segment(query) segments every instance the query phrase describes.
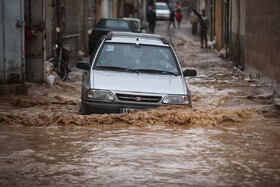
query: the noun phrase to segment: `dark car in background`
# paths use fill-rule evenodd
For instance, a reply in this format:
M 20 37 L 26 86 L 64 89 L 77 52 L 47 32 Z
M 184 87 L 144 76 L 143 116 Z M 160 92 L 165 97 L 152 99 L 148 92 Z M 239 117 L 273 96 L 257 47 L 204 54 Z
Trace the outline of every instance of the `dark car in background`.
M 145 33 L 146 32 L 145 27 L 144 28 L 141 24 L 141 20 L 136 18 L 126 17 L 125 17 L 122 19 L 129 20 L 130 20 L 134 22 L 137 27 L 137 32 L 140 33 Z
M 136 24 L 131 20 L 127 20 L 119 18 L 101 18 L 99 21 L 92 30 L 90 35 L 89 36 L 89 54 L 92 54 L 102 36 L 103 36 L 110 32 L 111 31 L 133 32 L 138 32 L 138 28 Z

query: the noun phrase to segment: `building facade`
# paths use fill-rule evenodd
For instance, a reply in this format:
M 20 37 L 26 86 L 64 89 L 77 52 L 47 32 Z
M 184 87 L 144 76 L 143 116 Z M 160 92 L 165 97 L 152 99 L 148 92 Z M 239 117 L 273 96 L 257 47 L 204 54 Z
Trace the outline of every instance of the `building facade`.
M 245 59 L 246 64 L 245 65 L 246 70 L 251 73 L 253 77 L 260 79 L 268 85 L 275 86 L 280 90 L 280 23 L 280 1 L 276 0 L 269 0 L 265 1 L 257 0 L 246 0 L 246 15 L 245 48 L 246 52 Z
M 46 78 L 45 69 L 45 63 L 53 54 L 52 46 L 59 38 L 64 43 L 69 44 L 71 49 L 70 58 L 70 66 L 75 64 L 77 59 L 78 50 L 88 49 L 87 23 L 88 25 L 88 1 L 92 0 L 0 0 L 0 13 L 1 17 L 6 19 L 1 19 L 0 44 L 0 85 L 12 85 L 17 84 L 22 85 L 26 82 L 44 82 Z M 29 38 L 31 39 L 25 37 L 25 29 L 30 33 L 33 29 L 37 30 L 36 36 Z
M 267 84 L 264 85 L 270 85 L 275 88 L 279 89 L 280 85 L 280 37 L 280 1 L 276 0 L 268 0 L 264 1 L 260 0 L 198 0 L 200 1 L 195 1 L 197 9 L 206 8 L 210 23 L 210 27 L 208 30 L 208 38 L 216 41 L 216 46 L 217 50 L 224 49 L 229 57 L 239 69 L 244 70 L 252 77 L 260 79 Z M 200 6 L 205 3 L 205 7 Z

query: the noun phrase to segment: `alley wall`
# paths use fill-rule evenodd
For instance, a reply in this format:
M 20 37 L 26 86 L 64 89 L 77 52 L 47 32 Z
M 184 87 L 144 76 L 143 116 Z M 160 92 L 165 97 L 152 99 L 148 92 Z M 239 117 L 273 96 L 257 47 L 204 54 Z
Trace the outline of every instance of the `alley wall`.
M 251 71 L 254 69 L 260 72 L 259 74 L 256 74 L 257 77 L 262 78 L 268 77 L 276 81 L 277 86 L 279 89 L 280 81 L 280 18 L 280 0 L 269 0 L 265 1 L 261 0 L 247 0 L 246 3 L 246 22 L 247 26 L 246 33 L 246 48 L 246 65 L 248 65 L 247 69 Z
M 246 11 L 245 13 L 246 5 L 246 4 L 244 0 L 232 0 L 230 5 L 231 13 L 230 20 L 231 18 L 231 26 L 230 41 L 231 39 L 230 46 L 230 59 L 234 61 L 235 65 L 241 69 L 245 69 L 245 32 L 246 28 L 245 19 Z

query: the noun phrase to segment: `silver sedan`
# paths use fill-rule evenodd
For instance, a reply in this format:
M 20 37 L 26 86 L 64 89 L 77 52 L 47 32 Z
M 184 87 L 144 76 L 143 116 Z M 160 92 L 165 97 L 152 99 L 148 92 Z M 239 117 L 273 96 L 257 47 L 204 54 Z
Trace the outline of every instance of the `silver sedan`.
M 159 35 L 133 33 L 115 32 L 110 32 L 101 42 L 96 52 L 92 57 L 90 62 L 78 62 L 76 67 L 86 70 L 83 75 L 82 96 L 82 110 L 83 114 L 100 113 L 131 113 L 140 109 L 153 108 L 164 105 L 174 104 L 191 106 L 191 93 L 187 86 L 184 76 L 196 76 L 196 70 L 188 69 L 182 72 L 178 59 L 172 47 L 165 38 Z

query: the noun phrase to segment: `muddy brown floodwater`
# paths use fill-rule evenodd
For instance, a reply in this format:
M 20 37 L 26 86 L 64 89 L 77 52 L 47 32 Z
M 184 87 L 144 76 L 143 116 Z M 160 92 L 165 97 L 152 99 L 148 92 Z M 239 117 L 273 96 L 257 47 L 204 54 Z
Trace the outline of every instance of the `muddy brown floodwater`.
M 156 31 L 166 36 L 170 39 L 178 55 L 183 68 L 189 67 L 198 69 L 198 77 L 186 79 L 193 95 L 193 108 L 178 106 L 171 106 L 150 110 L 144 110 L 131 114 L 116 114 L 92 115 L 84 116 L 79 113 L 82 71 L 73 68 L 68 80 L 64 82 L 58 82 L 51 87 L 43 84 L 28 83 L 30 87 L 28 96 L 0 96 L 0 186 L 161 186 L 280 186 L 280 115 L 279 111 L 272 102 L 274 96 L 272 91 L 260 85 L 257 81 L 249 79 L 247 75 L 234 67 L 230 61 L 219 59 L 216 51 L 208 49 L 199 49 L 199 42 L 197 38 L 192 38 L 187 33 L 191 33 L 190 26 L 183 22 L 180 30 L 171 30 L 166 32 L 166 22 L 158 22 Z

